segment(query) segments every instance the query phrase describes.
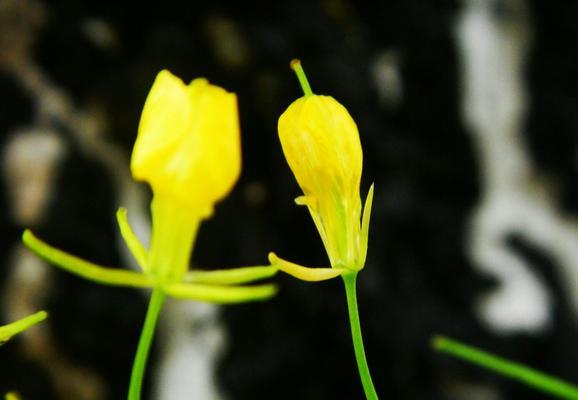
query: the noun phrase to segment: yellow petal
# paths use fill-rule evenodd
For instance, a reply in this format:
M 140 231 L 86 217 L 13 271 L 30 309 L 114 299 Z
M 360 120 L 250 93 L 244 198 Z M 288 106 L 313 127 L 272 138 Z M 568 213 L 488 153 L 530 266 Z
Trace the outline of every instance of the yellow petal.
M 136 180 L 149 180 L 162 161 L 171 154 L 174 148 L 190 128 L 192 110 L 185 84 L 178 78 L 166 70 L 162 70 L 157 76 L 146 100 L 141 116 L 138 135 L 134 147 L 131 160 L 131 171 Z
M 346 109 L 332 97 L 327 96 L 312 95 L 296 99 L 280 117 L 278 125 L 279 136 L 286 159 L 305 195 L 314 195 L 319 198 L 322 194 L 326 195 L 327 189 L 335 190 L 348 197 L 352 194 L 358 193 L 362 169 L 362 151 L 357 127 L 354 121 Z
M 328 96 L 309 95 L 294 101 L 281 116 L 278 124 L 279 136 L 285 156 L 304 194 L 297 200 L 299 204 L 307 205 L 322 239 L 332 266 L 358 270 L 361 257 L 361 200 L 359 195 L 363 156 L 357 127 L 347 110 L 333 98 Z
M 175 199 L 175 202 L 195 210 L 199 216 L 205 218 L 211 215 L 214 203 L 226 196 L 238 178 L 241 167 L 241 154 L 239 121 L 236 95 L 216 86 L 210 84 L 204 79 L 195 79 L 188 86 L 167 71 L 161 71 L 152 87 L 142 113 L 138 136 L 134 148 L 131 163 L 134 179 L 148 181 L 154 193 Z

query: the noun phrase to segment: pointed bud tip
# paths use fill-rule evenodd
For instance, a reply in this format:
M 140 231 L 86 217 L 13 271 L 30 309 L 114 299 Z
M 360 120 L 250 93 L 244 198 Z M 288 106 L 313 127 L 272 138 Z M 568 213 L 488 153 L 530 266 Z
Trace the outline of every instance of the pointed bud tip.
M 279 259 L 275 253 L 273 252 L 269 252 L 268 257 L 268 261 L 273 265 L 277 263 Z
M 41 310 L 42 311 L 38 311 L 36 314 L 39 321 L 46 319 L 48 316 L 48 312 Z
M 445 337 L 441 335 L 437 334 L 431 338 L 431 346 L 436 350 L 441 350 L 444 346 L 445 341 Z
M 295 71 L 301 66 L 301 61 L 298 59 L 292 59 L 290 62 L 290 68 Z
M 34 236 L 31 231 L 30 229 L 25 229 L 22 234 L 22 239 L 25 243 L 32 238 L 34 238 Z

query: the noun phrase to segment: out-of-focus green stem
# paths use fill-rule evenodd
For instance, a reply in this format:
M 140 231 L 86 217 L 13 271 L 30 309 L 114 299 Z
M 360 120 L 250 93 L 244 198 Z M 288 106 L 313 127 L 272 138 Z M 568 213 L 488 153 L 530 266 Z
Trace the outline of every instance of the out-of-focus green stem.
M 149 352 L 154 335 L 157 321 L 165 299 L 165 294 L 161 289 L 155 288 L 152 294 L 149 304 L 145 320 L 133 365 L 128 396 L 128 400 L 140 400 L 142 383 Z
M 534 388 L 563 399 L 578 400 L 578 387 L 554 377 L 550 376 L 521 364 L 513 362 L 480 350 L 476 348 L 442 336 L 437 336 L 433 338 L 433 346 L 436 350 L 447 353 L 456 357 L 473 363 L 524 383 Z
M 0 326 L 0 344 L 8 340 L 13 336 L 17 334 L 46 319 L 48 315 L 46 311 L 38 311 L 38 312 L 4 326 Z
M 378 398 L 375 388 L 373 384 L 365 354 L 357 303 L 356 288 L 356 283 L 357 271 L 342 274 L 342 276 L 345 286 L 350 323 L 355 355 L 359 372 L 365 395 L 367 400 L 377 400 Z

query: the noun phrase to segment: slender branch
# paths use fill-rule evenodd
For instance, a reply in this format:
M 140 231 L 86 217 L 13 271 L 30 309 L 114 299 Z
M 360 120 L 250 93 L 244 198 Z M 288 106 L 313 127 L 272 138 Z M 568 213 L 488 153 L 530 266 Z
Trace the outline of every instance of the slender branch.
M 157 321 L 165 299 L 165 294 L 160 288 L 154 288 L 149 304 L 143 328 L 141 334 L 133 365 L 128 396 L 128 400 L 140 400 L 141 394 L 141 388 L 149 352 L 154 335 Z
M 365 354 L 357 303 L 356 288 L 356 283 L 357 271 L 343 274 L 342 276 L 345 286 L 350 323 L 355 355 L 359 372 L 365 395 L 367 400 L 377 400 L 378 398 L 370 373 Z
M 503 375 L 522 382 L 534 388 L 563 399 L 578 400 L 578 387 L 520 364 L 496 356 L 491 354 L 442 336 L 438 336 L 433 339 L 433 347 L 437 350 L 497 372 Z
M 38 312 L 6 325 L 0 327 L 0 344 L 8 340 L 13 336 L 17 334 L 46 319 L 48 315 L 46 311 L 38 311 Z
M 147 263 L 148 259 L 148 250 L 143 246 L 134 232 L 128 220 L 127 209 L 121 206 L 117 211 L 116 216 L 121 235 L 128 248 L 140 267 L 145 272 L 149 271 Z
M 42 258 L 58 267 L 76 275 L 91 281 L 107 285 L 141 287 L 151 287 L 154 283 L 148 275 L 143 274 L 132 271 L 101 266 L 72 255 L 51 246 L 37 238 L 30 230 L 25 230 L 22 237 L 23 243 L 34 252 Z

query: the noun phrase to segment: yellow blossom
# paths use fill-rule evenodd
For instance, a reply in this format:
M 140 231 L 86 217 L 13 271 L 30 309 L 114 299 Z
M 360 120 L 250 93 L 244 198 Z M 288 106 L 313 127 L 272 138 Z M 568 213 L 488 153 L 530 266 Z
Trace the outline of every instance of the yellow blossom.
M 331 97 L 313 95 L 303 97 L 293 102 L 281 116 L 278 123 L 279 136 L 286 159 L 305 195 L 297 201 L 310 209 L 329 256 L 332 266 L 345 266 L 353 268 L 360 268 L 359 261 L 361 202 L 359 193 L 362 165 L 362 153 L 357 126 L 345 108 Z
M 188 86 L 168 71 L 164 70 L 159 73 L 145 102 L 131 161 L 131 170 L 135 179 L 146 181 L 150 184 L 156 196 L 165 196 L 176 202 L 195 210 L 199 217 L 211 216 L 214 203 L 227 195 L 239 177 L 241 166 L 240 134 L 236 95 L 210 83 L 205 79 L 195 79 Z
M 215 203 L 228 194 L 239 177 L 241 162 L 239 122 L 236 96 L 219 87 L 211 85 L 204 79 L 195 79 L 188 86 L 166 70 L 159 72 L 145 103 L 131 160 L 131 168 L 134 179 L 149 182 L 153 192 L 151 207 L 152 221 L 152 235 L 150 249 L 146 249 L 139 241 L 128 222 L 126 209 L 121 208 L 117 213 L 117 219 L 122 237 L 142 269 L 142 273 L 99 266 L 54 248 L 38 239 L 28 229 L 23 236 L 23 242 L 39 255 L 67 271 L 96 282 L 113 285 L 153 288 L 133 366 L 128 394 L 129 400 L 139 400 L 146 363 L 160 312 L 167 295 L 180 299 L 191 299 L 216 303 L 234 303 L 268 299 L 276 293 L 275 285 L 235 286 L 272 276 L 278 269 L 274 266 L 261 266 L 204 272 L 200 271 L 188 272 L 190 257 L 200 223 L 212 215 Z
M 297 204 L 307 206 L 325 247 L 332 267 L 341 270 L 360 270 L 365 265 L 369 217 L 372 199 L 373 187 L 369 191 L 362 223 L 361 218 L 362 210 L 360 191 L 363 157 L 357 126 L 346 108 L 332 97 L 313 94 L 310 90 L 299 63 L 292 63 L 304 88 L 305 96 L 295 100 L 281 116 L 278 125 L 279 136 L 285 157 L 304 195 L 296 199 Z M 320 280 L 339 275 L 316 269 L 307 274 L 304 270 L 296 269 L 297 265 L 283 260 L 272 254 L 269 261 L 285 271 L 306 280 Z M 309 274 L 320 274 L 315 277 Z
M 356 280 L 358 272 L 365 266 L 369 224 L 373 195 L 373 184 L 369 189 L 362 217 L 360 191 L 363 156 L 357 126 L 346 109 L 332 97 L 313 94 L 299 61 L 294 59 L 290 66 L 295 70 L 305 96 L 294 101 L 280 117 L 278 125 L 279 136 L 286 159 L 304 195 L 296 199 L 297 204 L 307 206 L 325 247 L 331 264 L 331 268 L 310 268 L 282 259 L 273 253 L 268 254 L 270 263 L 286 273 L 305 281 L 323 281 L 340 276 L 344 281 L 355 356 L 367 400 L 377 400 L 378 396 L 372 381 L 363 346 L 356 294 Z
M 195 79 L 188 85 L 164 69 L 157 76 L 145 102 L 131 159 L 131 171 L 135 179 L 148 182 L 154 192 L 151 205 L 152 223 L 152 235 L 150 249 L 144 247 L 133 232 L 128 222 L 126 209 L 120 207 L 117 217 L 121 235 L 144 273 L 99 266 L 54 248 L 39 239 L 27 230 L 23 236 L 24 243 L 42 257 L 68 271 L 95 282 L 112 285 L 155 288 L 173 297 L 220 303 L 229 303 L 265 299 L 276 293 L 274 285 L 248 286 L 233 286 L 269 277 L 276 272 L 276 267 L 261 266 L 212 271 L 188 271 L 191 252 L 201 222 L 212 215 L 215 203 L 227 195 L 239 177 L 241 166 L 240 130 L 236 95 L 211 84 L 205 79 Z

